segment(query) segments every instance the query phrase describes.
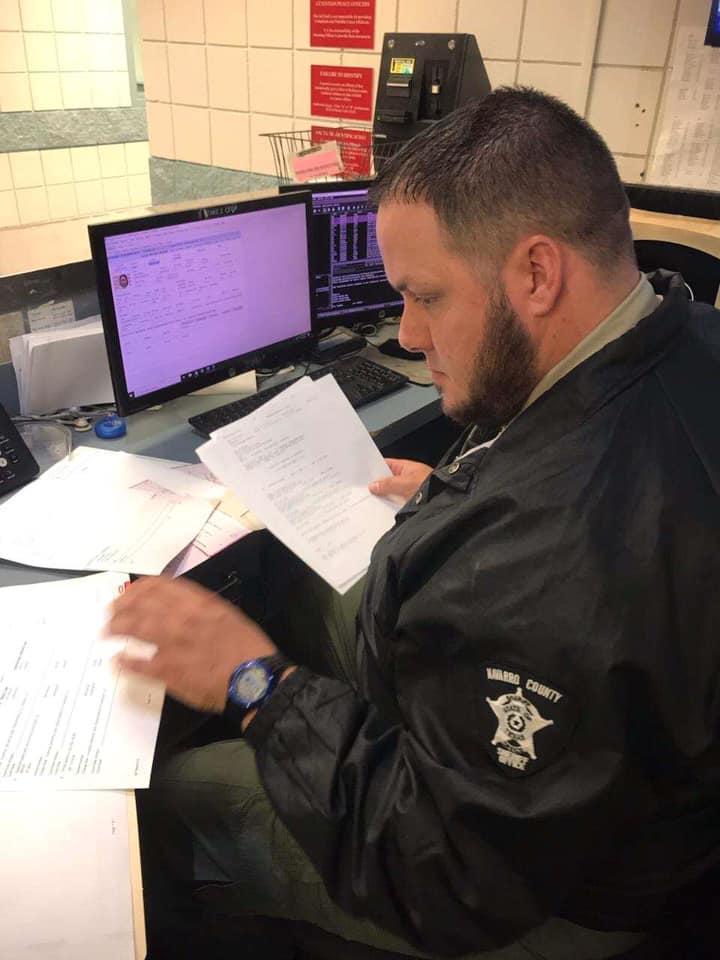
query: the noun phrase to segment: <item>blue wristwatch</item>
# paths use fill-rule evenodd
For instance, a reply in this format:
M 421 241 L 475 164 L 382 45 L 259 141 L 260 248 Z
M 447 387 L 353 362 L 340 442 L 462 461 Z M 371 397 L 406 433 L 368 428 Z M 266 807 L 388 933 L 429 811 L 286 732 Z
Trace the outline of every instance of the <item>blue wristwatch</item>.
M 225 713 L 227 717 L 236 723 L 240 723 L 249 711 L 260 707 L 270 696 L 277 684 L 279 676 L 292 663 L 283 654 L 277 654 L 250 660 L 237 666 L 231 675 L 229 682 Z

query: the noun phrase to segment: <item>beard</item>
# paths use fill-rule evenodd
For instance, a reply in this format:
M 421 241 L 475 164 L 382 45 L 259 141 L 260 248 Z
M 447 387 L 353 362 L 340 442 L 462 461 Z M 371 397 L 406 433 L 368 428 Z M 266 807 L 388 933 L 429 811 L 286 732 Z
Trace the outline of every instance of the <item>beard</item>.
M 505 290 L 501 285 L 499 294 L 493 294 L 488 303 L 486 333 L 476 352 L 467 398 L 465 402 L 445 411 L 449 417 L 464 425 L 477 424 L 485 430 L 497 432 L 519 413 L 538 380 L 536 368 L 537 352 L 532 340 L 509 301 Z

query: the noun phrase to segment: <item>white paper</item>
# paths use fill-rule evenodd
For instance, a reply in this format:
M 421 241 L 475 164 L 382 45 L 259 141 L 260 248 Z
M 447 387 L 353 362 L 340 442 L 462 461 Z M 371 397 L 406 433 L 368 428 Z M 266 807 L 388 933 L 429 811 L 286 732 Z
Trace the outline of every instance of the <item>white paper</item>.
M 56 328 L 64 328 L 75 324 L 76 319 L 73 301 L 69 300 L 52 301 L 27 311 L 28 320 L 32 332 Z
M 162 685 L 117 669 L 111 659 L 126 648 L 141 656 L 152 656 L 153 647 L 124 637 L 104 638 L 109 604 L 121 593 L 128 578 L 119 574 L 102 574 L 78 579 L 0 588 L 0 608 L 3 612 L 3 638 L 0 649 L 0 791 L 38 789 L 116 789 L 148 786 L 163 697 Z
M 225 487 L 222 499 L 217 509 L 231 518 L 237 521 L 240 526 L 249 532 L 263 529 L 264 525 L 252 512 L 248 506 L 239 498 L 235 492 Z M 187 464 L 170 461 L 162 461 L 176 470 L 186 473 L 191 476 L 199 477 L 217 484 L 217 479 L 204 463 Z M 203 531 L 197 536 L 203 538 Z
M 253 528 L 229 516 L 218 508 L 213 512 L 200 532 L 191 544 L 176 558 L 166 568 L 165 573 L 174 577 L 181 576 L 233 544 L 251 532 Z
M 0 793 L 0 818 L 3 840 L 0 861 L 0 954 L 4 960 L 134 960 L 132 886 L 128 808 L 128 795 L 120 791 L 48 793 Z
M 720 49 L 704 45 L 704 29 L 682 26 L 677 32 L 669 73 L 667 88 L 659 123 L 659 132 L 647 180 L 651 183 L 714 190 L 720 189 Z
M 150 480 L 176 494 L 210 500 L 217 504 L 226 494 L 226 488 L 216 480 L 203 464 L 187 464 L 165 459 L 134 455 L 123 452 L 117 454 L 110 451 L 93 449 L 93 456 L 102 455 L 124 458 L 123 470 L 127 471 L 129 486 L 138 479 Z
M 42 414 L 74 406 L 111 403 L 114 399 L 102 325 L 99 320 L 65 329 L 50 329 L 19 336 L 9 341 L 11 356 L 16 375 L 21 414 L 25 415 Z
M 217 504 L 222 491 L 216 485 L 169 470 L 162 462 L 129 454 L 84 447 L 78 449 L 0 506 L 0 556 L 18 563 L 58 569 L 96 571 L 108 570 L 156 575 L 193 540 Z M 197 492 L 215 489 L 217 496 L 187 495 L 190 488 Z
M 305 377 L 251 414 L 213 434 L 211 440 L 196 451 L 213 473 L 238 493 L 271 532 L 342 594 L 367 570 L 372 549 L 382 534 L 392 526 L 397 506 L 368 492 L 368 483 L 390 473 L 388 467 L 360 419 L 332 377 L 326 377 L 314 382 Z

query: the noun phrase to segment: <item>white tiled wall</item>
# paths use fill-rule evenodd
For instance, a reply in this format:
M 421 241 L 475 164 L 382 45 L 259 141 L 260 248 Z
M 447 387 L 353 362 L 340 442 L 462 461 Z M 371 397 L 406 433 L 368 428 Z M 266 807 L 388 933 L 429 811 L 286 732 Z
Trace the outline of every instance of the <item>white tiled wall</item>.
M 0 0 L 0 112 L 126 106 L 131 104 L 122 8 L 122 0 Z
M 149 143 L 144 142 L 29 151 L 0 154 L 0 228 L 147 205 L 151 202 L 148 167 Z
M 647 165 L 674 29 L 690 16 L 708 17 L 706 0 L 448 0 L 377 0 L 374 52 L 309 48 L 309 0 L 139 0 L 151 144 L 153 155 L 275 174 L 270 146 L 260 133 L 308 129 L 314 121 L 326 125 L 327 120 L 310 116 L 310 67 L 313 63 L 372 66 L 377 80 L 384 31 L 469 32 L 476 34 L 492 85 L 527 83 L 560 96 L 589 118 L 605 136 L 626 179 L 640 180 Z

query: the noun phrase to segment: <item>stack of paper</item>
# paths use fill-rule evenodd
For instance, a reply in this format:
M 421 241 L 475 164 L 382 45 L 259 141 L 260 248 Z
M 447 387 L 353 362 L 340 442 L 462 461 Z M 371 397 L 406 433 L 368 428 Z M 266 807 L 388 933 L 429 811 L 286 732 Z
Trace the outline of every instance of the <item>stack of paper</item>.
M 132 795 L 120 791 L 148 786 L 164 691 L 158 683 L 121 672 L 110 662 L 115 654 L 132 646 L 134 653 L 151 655 L 153 649 L 128 638 L 103 639 L 109 603 L 125 588 L 126 576 L 108 573 L 70 580 L 0 589 L 0 607 L 3 611 L 3 642 L 0 646 L 0 815 L 3 828 L 3 855 L 0 859 L 0 924 L 3 959 L 20 960 L 30 955 L 55 960 L 129 960 L 144 957 L 140 872 Z
M 252 531 L 262 529 L 262 525 L 245 504 L 231 491 L 225 491 L 222 501 L 209 517 L 204 526 L 187 548 L 171 561 L 163 572 L 174 577 L 181 576 L 233 544 Z M 171 461 L 162 461 L 172 469 L 215 483 L 215 478 L 204 464 L 178 464 Z
M 47 793 L 0 793 L 0 817 L 3 833 L 3 855 L 0 859 L 0 923 L 3 960 L 145 960 L 141 875 L 139 869 L 137 834 L 133 794 L 120 791 Z
M 112 403 L 114 399 L 101 320 L 65 329 L 52 328 L 15 337 L 8 342 L 17 381 L 20 409 L 22 415 L 43 414 L 75 406 Z
M 0 556 L 15 562 L 58 569 L 149 574 L 158 574 L 192 542 L 226 492 L 220 485 L 180 470 L 170 468 L 163 460 L 85 447 L 78 449 L 0 506 Z
M 213 433 L 210 441 L 198 449 L 198 455 L 216 477 L 235 491 L 276 537 L 284 543 L 342 595 L 365 574 L 375 542 L 392 526 L 398 505 L 369 493 L 368 483 L 390 473 L 386 463 L 359 418 L 332 376 L 317 380 L 302 379 L 246 417 Z
M 0 790 L 48 787 L 67 789 L 113 789 L 148 786 L 163 694 L 162 688 L 146 680 L 118 672 L 111 666 L 112 656 L 139 642 L 124 638 L 103 639 L 108 606 L 124 590 L 127 576 L 108 573 L 77 579 L 1 588 L 0 603 L 3 614 L 3 641 L 0 645 L 0 675 L 3 693 L 0 703 Z

